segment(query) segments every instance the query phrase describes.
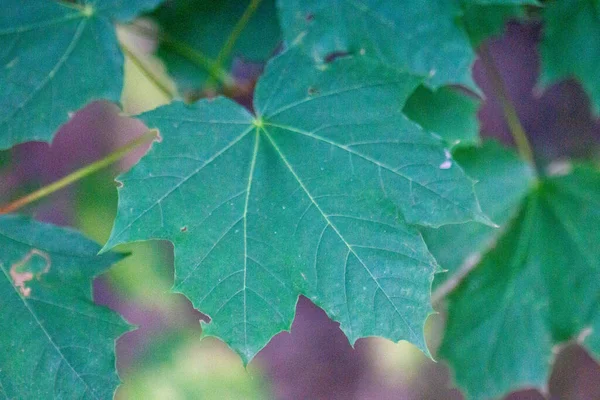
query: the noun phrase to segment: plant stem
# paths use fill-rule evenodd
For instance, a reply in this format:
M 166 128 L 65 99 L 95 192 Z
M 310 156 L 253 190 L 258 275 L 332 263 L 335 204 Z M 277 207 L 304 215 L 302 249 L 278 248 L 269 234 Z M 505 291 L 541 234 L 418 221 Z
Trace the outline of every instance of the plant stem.
M 123 52 L 141 71 L 148 80 L 154 84 L 154 86 L 170 100 L 174 99 L 176 95 L 169 87 L 169 85 L 165 83 L 147 66 L 140 59 L 126 44 L 121 41 L 120 45 Z
M 16 211 L 22 207 L 49 195 L 69 185 L 110 165 L 122 158 L 136 148 L 157 138 L 157 132 L 154 130 L 150 130 L 104 157 L 104 158 L 77 170 L 66 176 L 58 180 L 8 204 L 0 208 L 0 215 Z
M 220 68 L 226 56 L 229 56 L 234 46 L 242 32 L 247 25 L 250 19 L 256 11 L 262 0 L 251 0 L 251 1 L 234 27 L 230 34 L 225 43 L 219 52 L 216 59 L 216 63 Z
M 239 37 L 256 11 L 262 0 L 252 0 L 248 5 L 230 33 L 226 41 L 220 50 L 215 61 L 216 68 L 222 69 L 222 65 L 225 60 L 231 53 Z M 214 81 L 213 76 L 210 76 L 205 83 L 205 87 L 209 87 L 213 85 Z
M 173 38 L 162 32 L 156 32 L 148 28 L 147 28 L 134 23 L 123 26 L 134 34 L 142 35 L 146 38 L 157 38 L 160 43 L 171 50 L 184 58 L 201 69 L 206 71 L 212 78 L 225 86 L 233 86 L 235 81 L 226 70 L 221 67 L 213 60 L 201 52 L 190 46 L 186 43 Z
M 520 120 L 513 104 L 510 100 L 503 82 L 501 75 L 496 67 L 492 56 L 486 43 L 483 43 L 480 47 L 479 53 L 495 93 L 503 108 L 504 116 L 516 145 L 517 150 L 522 158 L 531 165 L 535 167 L 535 161 L 532 149 Z

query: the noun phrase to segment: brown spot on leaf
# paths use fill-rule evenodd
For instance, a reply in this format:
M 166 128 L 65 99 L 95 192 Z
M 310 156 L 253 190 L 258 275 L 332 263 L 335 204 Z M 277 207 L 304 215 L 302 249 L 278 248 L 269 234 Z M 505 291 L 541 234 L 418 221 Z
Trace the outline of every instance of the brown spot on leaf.
M 30 296 L 31 292 L 31 288 L 25 285 L 34 278 L 38 280 L 50 270 L 51 264 L 50 256 L 46 253 L 37 249 L 32 249 L 20 260 L 12 264 L 10 270 L 10 275 L 13 281 L 15 287 L 17 287 L 22 295 L 26 297 Z M 42 263 L 41 268 L 39 262 L 41 261 Z
M 180 231 L 183 232 L 187 232 L 188 229 L 187 226 L 184 226 L 180 228 Z

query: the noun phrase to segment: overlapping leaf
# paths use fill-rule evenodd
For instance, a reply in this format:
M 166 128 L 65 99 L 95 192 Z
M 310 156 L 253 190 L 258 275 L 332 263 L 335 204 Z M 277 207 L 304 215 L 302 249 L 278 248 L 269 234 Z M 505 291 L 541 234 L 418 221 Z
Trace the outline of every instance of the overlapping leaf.
M 408 223 L 430 225 L 477 220 L 485 221 L 474 195 L 471 182 L 442 147 L 440 141 L 405 118 L 401 111 L 408 96 L 419 83 L 418 79 L 360 57 L 340 59 L 331 64 L 316 66 L 297 49 L 291 49 L 271 62 L 254 95 L 256 117 L 228 99 L 205 100 L 189 107 L 177 102 L 140 116 L 148 126 L 158 128 L 163 138 L 134 169 L 122 176 L 117 219 L 106 248 L 128 241 L 162 238 L 174 242 L 176 258 L 175 289 L 189 297 L 195 306 L 213 319 L 204 332 L 222 338 L 248 362 L 276 333 L 290 327 L 298 294 L 306 294 L 338 321 L 351 342 L 363 336 L 380 335 L 394 340 L 407 339 L 425 350 L 422 327 L 431 310 L 429 299 L 431 282 L 436 265 L 417 230 Z
M 131 1 L 113 0 L 98 2 L 92 1 L 81 4 L 52 1 L 35 1 L 5 0 L 0 15 L 0 84 L 3 93 L 0 99 L 0 149 L 6 149 L 18 143 L 33 140 L 50 141 L 58 127 L 68 120 L 71 114 L 92 100 L 105 99 L 118 102 L 122 90 L 123 74 L 123 57 L 118 46 L 112 21 L 128 21 L 138 13 L 156 6 L 161 0 L 139 0 Z
M 472 398 L 492 398 L 524 386 L 544 387 L 549 376 L 553 346 L 580 336 L 585 338 L 584 342 L 597 356 L 599 352 L 598 323 L 600 312 L 600 185 L 600 172 L 580 166 L 569 175 L 546 179 L 530 192 L 519 213 L 495 247 L 488 252 L 478 266 L 449 298 L 448 323 L 441 353 L 452 364 L 457 381 Z
M 355 54 L 365 54 L 393 67 L 405 70 L 428 78 L 426 82 L 433 89 L 449 84 L 460 84 L 476 89 L 469 71 L 475 55 L 466 32 L 458 22 L 462 11 L 457 2 L 442 0 L 387 1 L 365 0 L 279 0 L 280 19 L 285 38 L 290 44 L 301 34 L 306 33 L 305 41 L 309 54 L 319 60 L 333 53 L 348 52 Z
M 512 151 L 505 149 L 495 142 L 489 141 L 478 147 L 460 148 L 453 152 L 454 159 L 458 162 L 468 175 L 477 181 L 475 189 L 482 208 L 485 212 L 501 229 L 488 227 L 481 224 L 471 223 L 444 226 L 437 229 L 426 228 L 422 230 L 426 241 L 430 250 L 446 273 L 437 275 L 436 284 L 440 283 L 453 276 L 463 264 L 476 262 L 495 242 L 511 219 L 516 217 L 520 205 L 531 189 L 534 183 L 534 173 L 531 167 L 524 162 Z
M 521 4 L 535 4 L 535 1 L 495 1 L 473 0 L 463 2 L 442 0 L 389 1 L 358 0 L 278 0 L 281 24 L 286 42 L 291 43 L 304 34 L 303 42 L 307 49 L 307 53 L 318 61 L 337 54 L 349 53 L 365 55 L 391 67 L 426 77 L 425 84 L 429 87 L 421 89 L 416 93 L 417 97 L 410 102 L 410 116 L 423 125 L 442 129 L 439 134 L 456 139 L 477 141 L 477 127 L 474 100 L 453 89 L 445 88 L 440 93 L 437 89 L 444 85 L 459 84 L 478 92 L 471 76 L 471 66 L 476 56 L 472 42 L 476 45 L 491 35 L 498 33 L 507 18 L 518 15 Z M 445 121 L 442 125 L 439 120 L 448 118 L 450 113 L 455 114 L 450 125 Z M 457 134 L 461 128 L 466 128 L 465 134 Z
M 273 54 L 281 37 L 277 20 L 274 0 L 264 0 L 255 7 L 249 7 L 252 1 L 228 0 L 207 1 L 203 0 L 180 0 L 166 3 L 154 12 L 153 16 L 159 25 L 160 30 L 159 55 L 165 62 L 169 72 L 176 82 L 179 90 L 183 93 L 204 89 L 209 84 L 215 85 L 221 69 L 229 70 L 233 57 L 239 56 L 248 61 L 264 61 Z M 237 27 L 241 20 L 242 29 L 238 31 Z M 245 24 L 241 17 L 247 18 Z
M 452 145 L 466 145 L 478 143 L 479 138 L 479 124 L 476 113 L 480 103 L 474 98 L 448 87 L 441 88 L 434 92 L 424 86 L 419 86 L 407 101 L 404 112 L 410 119 L 418 123 L 423 127 L 439 135 L 448 143 Z
M 119 381 L 115 371 L 114 340 L 128 329 L 127 324 L 110 310 L 94 305 L 91 295 L 92 279 L 121 257 L 113 254 L 97 256 L 99 246 L 73 231 L 42 224 L 22 217 L 4 216 L 0 218 L 0 268 L 3 272 L 0 284 L 0 392 L 6 399 L 44 399 L 57 398 L 110 399 Z
M 564 0 L 549 3 L 544 12 L 544 35 L 541 44 L 542 67 L 541 78 L 542 84 L 547 85 L 562 79 L 574 77 L 580 81 L 590 97 L 596 113 L 600 113 L 600 76 L 597 71 L 600 63 L 600 2 L 596 0 Z

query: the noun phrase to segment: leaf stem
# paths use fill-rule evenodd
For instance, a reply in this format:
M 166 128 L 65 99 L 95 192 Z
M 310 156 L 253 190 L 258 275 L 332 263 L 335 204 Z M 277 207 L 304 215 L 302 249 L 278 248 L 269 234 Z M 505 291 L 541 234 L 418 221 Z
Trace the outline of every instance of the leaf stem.
M 522 158 L 531 165 L 535 167 L 535 161 L 533 152 L 525 131 L 523 127 L 513 104 L 510 100 L 501 76 L 496 66 L 492 55 L 487 44 L 483 43 L 480 47 L 479 52 L 482 61 L 484 65 L 494 91 L 503 109 L 505 119 L 516 145 L 517 150 Z
M 213 60 L 201 52 L 190 46 L 186 43 L 173 38 L 164 32 L 156 32 L 153 30 L 133 23 L 123 26 L 134 34 L 142 35 L 147 38 L 157 38 L 159 42 L 166 47 L 184 58 L 201 69 L 206 71 L 211 77 L 225 86 L 232 86 L 236 83 L 233 77 Z
M 225 43 L 219 52 L 215 62 L 220 68 L 225 58 L 229 56 L 232 51 L 234 46 L 242 32 L 246 27 L 250 19 L 256 11 L 262 0 L 251 0 L 251 1 L 234 27 L 230 34 Z
M 141 60 L 122 40 L 120 44 L 123 52 L 141 71 L 148 80 L 154 84 L 154 86 L 170 100 L 174 99 L 176 95 L 169 87 L 167 83 L 162 82 L 162 80 L 147 66 Z
M 27 205 L 51 194 L 67 186 L 112 164 L 122 158 L 130 152 L 140 146 L 158 138 L 156 130 L 151 130 L 144 133 L 144 134 L 112 152 L 105 157 L 73 172 L 66 176 L 25 196 L 18 199 L 4 206 L 0 207 L 0 215 L 13 212 Z

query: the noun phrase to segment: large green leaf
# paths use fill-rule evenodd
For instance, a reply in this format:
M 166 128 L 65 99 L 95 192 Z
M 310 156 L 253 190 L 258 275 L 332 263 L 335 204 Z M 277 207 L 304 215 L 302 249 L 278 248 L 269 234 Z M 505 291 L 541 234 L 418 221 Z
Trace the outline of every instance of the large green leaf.
M 1 216 L 0 221 L 0 267 L 4 278 L 0 280 L 0 392 L 6 399 L 51 399 L 56 398 L 111 399 L 119 380 L 115 371 L 114 344 L 116 338 L 128 330 L 128 325 L 117 315 L 108 309 L 94 305 L 91 295 L 92 279 L 122 257 L 115 254 L 97 256 L 99 246 L 73 231 L 39 223 L 23 217 Z
M 169 1 L 155 11 L 153 15 L 161 30 L 158 55 L 163 59 L 170 74 L 175 80 L 181 93 L 203 89 L 210 81 L 211 74 L 218 77 L 218 68 L 229 70 L 233 57 L 238 56 L 248 61 L 264 61 L 274 52 L 281 37 L 275 9 L 275 0 L 265 0 L 260 3 L 243 26 L 227 55 L 218 60 L 220 65 L 216 65 L 219 54 L 224 48 L 251 1 L 229 0 L 180 0 Z
M 521 387 L 529 386 L 544 387 L 548 379 L 555 345 L 577 337 L 583 332 L 590 334 L 585 342 L 598 354 L 598 338 L 597 323 L 600 312 L 600 175 L 598 171 L 581 167 L 566 176 L 550 178 L 540 183 L 530 194 L 522 206 L 519 216 L 510 225 L 495 247 L 487 253 L 480 264 L 449 298 L 448 323 L 440 353 L 453 365 L 457 382 L 474 398 L 492 398 Z
M 550 2 L 544 10 L 544 34 L 541 44 L 542 67 L 541 78 L 542 84 L 547 85 L 562 79 L 573 77 L 580 81 L 590 97 L 596 113 L 600 113 L 600 74 L 598 74 L 598 66 L 600 62 L 600 0 L 562 0 Z
M 112 21 L 129 21 L 138 13 L 151 8 L 158 4 L 161 0 L 137 0 L 133 1 L 111 0 L 80 5 L 65 2 L 4 0 L 0 17 L 0 86 L 2 93 L 0 100 L 0 149 L 8 148 L 15 144 L 32 140 L 50 141 L 58 127 L 68 120 L 71 114 L 92 100 L 105 99 L 117 102 L 120 97 L 123 80 L 123 58 L 118 45 Z
M 489 140 L 480 147 L 458 148 L 453 154 L 454 159 L 459 163 L 466 173 L 477 181 L 475 189 L 482 208 L 487 215 L 496 223 L 501 226 L 501 230 L 475 223 L 469 223 L 443 226 L 437 229 L 425 228 L 422 231 L 429 248 L 442 268 L 449 273 L 437 275 L 435 284 L 439 284 L 455 274 L 462 265 L 467 265 L 479 259 L 482 253 L 488 250 L 502 233 L 509 221 L 516 216 L 520 205 L 534 184 L 534 172 L 530 166 L 524 162 L 512 151 L 504 148 L 495 142 Z
M 200 309 L 213 319 L 204 332 L 222 338 L 248 362 L 275 334 L 290 327 L 298 294 L 306 294 L 338 321 L 352 343 L 362 336 L 380 335 L 394 340 L 407 339 L 426 351 L 422 329 L 424 321 L 431 312 L 430 287 L 436 265 L 417 230 L 407 223 L 430 225 L 484 219 L 473 193 L 472 182 L 451 159 L 439 140 L 406 119 L 401 111 L 405 101 L 420 80 L 360 57 L 347 57 L 319 67 L 294 48 L 271 61 L 254 94 L 256 117 L 237 104 L 223 98 L 201 101 L 189 107 L 177 102 L 140 116 L 148 126 L 158 128 L 163 138 L 136 167 L 120 178 L 118 217 L 105 249 L 123 242 L 150 239 L 168 239 L 174 243 L 176 260 L 175 290 L 183 293 Z

